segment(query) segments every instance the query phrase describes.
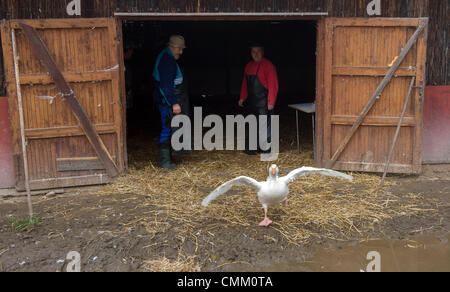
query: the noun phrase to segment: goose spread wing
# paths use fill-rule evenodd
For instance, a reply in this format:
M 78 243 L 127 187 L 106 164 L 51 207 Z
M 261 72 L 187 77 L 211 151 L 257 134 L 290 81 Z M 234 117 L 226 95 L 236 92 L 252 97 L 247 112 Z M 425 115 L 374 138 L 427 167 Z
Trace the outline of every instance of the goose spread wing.
M 243 186 L 245 185 L 253 187 L 258 190 L 261 188 L 261 183 L 260 183 L 252 178 L 244 176 L 240 176 L 223 184 L 210 193 L 207 197 L 205 197 L 202 203 L 202 205 L 206 207 L 212 201 L 229 190 L 234 186 Z
M 319 174 L 327 176 L 344 178 L 352 182 L 353 178 L 353 177 L 340 172 L 328 169 L 322 169 L 310 167 L 302 167 L 292 171 L 287 175 L 283 177 L 280 178 L 280 180 L 287 184 L 291 183 L 291 182 L 300 177 L 309 175 L 314 174 Z

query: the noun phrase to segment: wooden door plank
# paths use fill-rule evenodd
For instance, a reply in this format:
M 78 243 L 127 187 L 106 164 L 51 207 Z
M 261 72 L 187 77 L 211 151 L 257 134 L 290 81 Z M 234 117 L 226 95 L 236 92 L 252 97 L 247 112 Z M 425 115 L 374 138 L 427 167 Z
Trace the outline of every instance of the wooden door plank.
M 81 128 L 84 130 L 89 141 L 95 150 L 101 161 L 103 162 L 109 176 L 112 177 L 116 177 L 119 173 L 116 165 L 103 142 L 94 128 L 89 118 L 69 85 L 45 46 L 36 30 L 31 26 L 21 23 L 20 26 L 31 44 L 34 52 L 47 70 L 55 83 L 55 84 L 60 91 L 65 101 L 77 118 L 80 123 Z
M 384 89 L 389 83 L 394 75 L 395 72 L 399 67 L 410 50 L 416 42 L 422 32 L 426 28 L 426 23 L 421 22 L 419 26 L 404 48 L 402 50 L 397 59 L 372 96 L 367 104 L 363 109 L 358 119 L 350 129 L 332 157 L 326 164 L 326 168 L 332 168 L 339 157 L 367 115 L 381 94 Z M 332 83 L 326 83 L 330 86 Z

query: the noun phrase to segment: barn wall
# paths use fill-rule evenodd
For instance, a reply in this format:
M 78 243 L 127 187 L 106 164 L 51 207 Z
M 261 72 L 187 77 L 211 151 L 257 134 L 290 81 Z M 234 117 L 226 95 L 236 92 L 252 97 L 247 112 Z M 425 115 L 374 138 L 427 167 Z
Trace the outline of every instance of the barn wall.
M 178 0 L 82 0 L 82 17 L 112 17 L 114 12 L 230 12 L 296 12 L 301 11 L 328 12 L 333 16 L 345 17 L 356 16 L 367 16 L 366 7 L 370 0 L 188 0 L 184 1 Z M 55 0 L 51 1 L 45 0 L 0 0 L 1 12 L 0 17 L 9 19 L 14 18 L 65 18 L 70 17 L 65 12 L 65 7 L 71 0 Z M 382 16 L 411 17 L 427 16 L 429 8 L 436 7 L 441 2 L 449 2 L 438 0 L 382 0 Z
M 448 54 L 450 45 L 449 35 L 448 32 L 450 9 L 450 1 L 430 0 L 429 14 L 430 20 L 430 26 L 428 34 L 427 69 L 427 85 L 450 85 L 450 62 Z
M 6 96 L 6 88 L 4 72 L 3 67 L 3 53 L 1 49 L 1 36 L 0 38 L 0 97 L 2 96 Z
M 301 11 L 314 12 L 328 12 L 330 16 L 341 17 L 367 17 L 366 7 L 370 0 L 189 0 L 185 1 L 175 0 L 81 0 L 82 8 L 82 17 L 112 17 L 115 12 L 243 12 L 297 12 Z M 449 1 L 435 0 L 382 0 L 382 17 L 430 17 L 428 49 L 427 85 L 444 85 L 449 84 L 450 76 L 448 53 L 449 42 L 448 37 L 448 18 L 450 7 Z M 44 0 L 0 0 L 0 19 L 28 19 L 51 18 L 68 18 L 75 17 L 66 15 L 66 6 L 71 0 L 56 0 L 52 1 Z
M 66 6 L 72 0 L 0 0 L 0 18 L 11 19 L 31 19 L 54 18 L 75 18 L 78 16 L 69 16 L 66 12 Z M 114 12 L 115 0 L 81 0 L 81 4 L 82 10 L 81 14 L 83 18 L 96 17 L 112 17 Z M 137 1 L 128 1 L 132 3 Z

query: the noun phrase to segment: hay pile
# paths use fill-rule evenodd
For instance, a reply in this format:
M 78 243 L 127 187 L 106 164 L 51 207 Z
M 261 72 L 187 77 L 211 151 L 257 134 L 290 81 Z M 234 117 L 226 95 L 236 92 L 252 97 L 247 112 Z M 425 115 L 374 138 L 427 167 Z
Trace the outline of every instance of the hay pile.
M 200 272 L 200 267 L 195 262 L 193 257 L 180 256 L 176 260 L 172 261 L 164 257 L 154 260 L 149 260 L 144 262 L 143 267 L 146 270 L 152 272 Z
M 256 193 L 250 188 L 234 188 L 226 195 L 219 198 L 206 208 L 201 207 L 201 200 L 212 190 L 226 181 L 241 175 L 246 175 L 261 181 L 267 178 L 267 168 L 271 163 L 259 161 L 259 156 L 248 156 L 240 152 L 218 151 L 195 151 L 191 154 L 183 156 L 178 170 L 171 172 L 157 168 L 156 147 L 148 147 L 148 143 L 143 143 L 130 157 L 129 173 L 101 190 L 101 194 L 113 194 L 122 193 L 137 194 L 150 197 L 149 210 L 136 224 L 144 225 L 150 235 L 173 228 L 180 234 L 189 237 L 200 231 L 204 232 L 226 226 L 255 226 L 263 217 L 263 209 L 257 200 Z M 363 236 L 366 230 L 373 229 L 373 225 L 385 219 L 413 213 L 415 205 L 408 206 L 396 205 L 394 196 L 379 190 L 380 176 L 354 173 L 354 183 L 333 178 L 315 175 L 302 178 L 290 184 L 289 202 L 287 207 L 269 207 L 269 217 L 275 221 L 271 228 L 278 231 L 288 242 L 296 245 L 308 243 L 311 238 L 326 238 L 344 240 L 349 238 L 356 233 Z M 314 165 L 312 151 L 305 151 L 298 155 L 295 150 L 284 152 L 283 148 L 276 165 L 280 166 L 280 175 L 284 175 L 294 168 Z M 388 182 L 386 186 L 393 185 Z

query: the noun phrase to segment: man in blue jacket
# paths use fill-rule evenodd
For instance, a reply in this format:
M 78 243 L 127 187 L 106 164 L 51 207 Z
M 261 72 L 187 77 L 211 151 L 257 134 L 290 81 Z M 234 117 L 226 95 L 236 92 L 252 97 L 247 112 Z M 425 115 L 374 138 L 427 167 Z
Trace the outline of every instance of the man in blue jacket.
M 181 113 L 180 101 L 177 95 L 181 95 L 178 89 L 183 82 L 183 75 L 176 61 L 179 59 L 186 47 L 184 38 L 179 35 L 172 35 L 167 46 L 157 57 L 152 77 L 156 80 L 157 85 L 154 97 L 156 103 L 161 114 L 162 128 L 159 141 L 159 167 L 171 170 L 177 169 L 171 162 L 171 120 L 173 116 Z

